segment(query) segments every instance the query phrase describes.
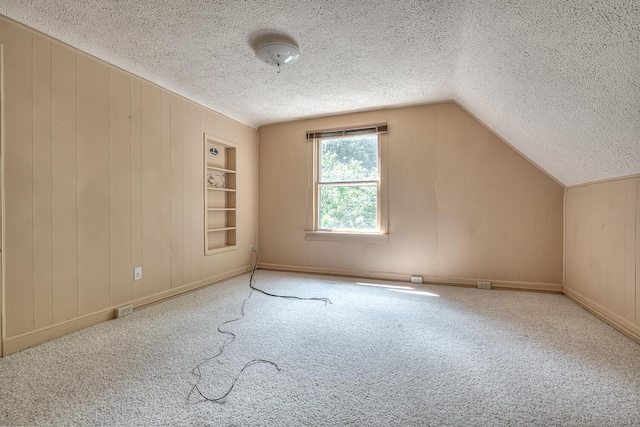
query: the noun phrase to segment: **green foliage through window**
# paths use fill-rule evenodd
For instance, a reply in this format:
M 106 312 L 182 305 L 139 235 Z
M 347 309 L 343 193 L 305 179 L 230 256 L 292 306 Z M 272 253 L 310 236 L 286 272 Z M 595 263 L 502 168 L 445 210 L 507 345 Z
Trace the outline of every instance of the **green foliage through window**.
M 369 135 L 336 139 L 320 140 L 319 183 L 319 208 L 318 229 L 326 229 L 372 231 L 377 229 L 379 168 L 378 161 L 378 136 L 374 135 Z

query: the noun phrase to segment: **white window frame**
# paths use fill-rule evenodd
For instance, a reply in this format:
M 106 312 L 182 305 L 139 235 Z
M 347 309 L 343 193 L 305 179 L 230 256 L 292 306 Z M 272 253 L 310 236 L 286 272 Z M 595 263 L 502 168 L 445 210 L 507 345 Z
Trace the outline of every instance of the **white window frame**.
M 310 208 L 308 214 L 308 226 L 305 238 L 312 241 L 318 240 L 384 244 L 388 243 L 388 187 L 387 164 L 387 153 L 388 137 L 386 132 L 377 132 L 378 146 L 378 172 L 377 189 L 378 193 L 377 214 L 377 231 L 343 230 L 320 229 L 318 224 L 319 218 L 319 191 L 320 185 L 319 181 L 320 155 L 320 141 L 347 137 L 356 135 L 348 135 L 331 137 L 315 138 L 311 139 L 309 145 L 309 170 L 312 171 L 309 181 L 309 197 L 308 204 Z M 361 181 L 367 183 L 374 182 L 373 181 Z M 312 133 L 322 133 L 318 131 Z

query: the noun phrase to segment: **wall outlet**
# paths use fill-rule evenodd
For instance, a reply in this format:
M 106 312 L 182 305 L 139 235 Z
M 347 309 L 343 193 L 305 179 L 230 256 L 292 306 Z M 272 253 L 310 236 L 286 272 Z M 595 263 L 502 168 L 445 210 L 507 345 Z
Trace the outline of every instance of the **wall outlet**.
M 250 249 L 250 254 L 255 253 L 253 252 L 258 252 L 254 249 L 256 248 L 252 245 L 250 245 L 249 251 Z
M 420 284 L 424 283 L 423 282 L 422 277 L 420 276 L 411 276 L 411 283 Z
M 120 307 L 115 309 L 115 317 L 118 318 L 126 316 L 132 314 L 133 309 L 131 304 L 126 306 Z
M 491 289 L 491 282 L 487 281 L 478 281 L 477 283 L 477 287 L 480 289 Z
M 138 281 L 142 279 L 142 267 L 140 266 L 134 268 L 134 281 Z

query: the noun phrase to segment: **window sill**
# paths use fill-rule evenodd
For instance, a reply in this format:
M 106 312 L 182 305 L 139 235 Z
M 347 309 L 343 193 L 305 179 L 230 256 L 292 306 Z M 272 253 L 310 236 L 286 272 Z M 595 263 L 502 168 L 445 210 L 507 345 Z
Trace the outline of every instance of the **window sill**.
M 388 234 L 376 233 L 352 233 L 342 232 L 320 231 L 305 231 L 305 239 L 309 241 L 328 241 L 349 242 L 360 243 L 383 244 L 388 244 Z

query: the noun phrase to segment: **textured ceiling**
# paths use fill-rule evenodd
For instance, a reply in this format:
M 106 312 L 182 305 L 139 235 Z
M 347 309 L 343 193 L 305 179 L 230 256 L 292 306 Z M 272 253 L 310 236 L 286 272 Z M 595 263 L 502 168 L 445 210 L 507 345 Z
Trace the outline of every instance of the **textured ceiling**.
M 315 0 L 284 1 L 112 0 L 1 0 L 0 13 L 25 24 L 251 126 L 326 114 L 454 99 L 566 186 L 640 172 L 640 1 L 546 0 L 433 0 L 359 1 Z M 300 45 L 301 59 L 280 73 L 255 59 L 251 44 L 267 32 L 287 33 Z

